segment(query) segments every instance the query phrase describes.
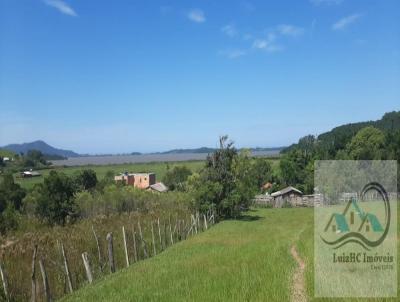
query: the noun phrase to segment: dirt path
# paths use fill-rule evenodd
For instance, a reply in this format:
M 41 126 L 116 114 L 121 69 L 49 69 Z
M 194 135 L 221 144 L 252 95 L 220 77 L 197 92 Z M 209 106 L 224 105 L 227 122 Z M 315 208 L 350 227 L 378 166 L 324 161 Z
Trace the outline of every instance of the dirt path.
M 297 251 L 295 246 L 293 245 L 291 248 L 291 254 L 292 256 L 295 260 L 297 264 L 297 267 L 294 272 L 292 282 L 292 287 L 291 302 L 306 302 L 307 300 L 306 292 L 305 287 L 305 263 L 300 257 Z

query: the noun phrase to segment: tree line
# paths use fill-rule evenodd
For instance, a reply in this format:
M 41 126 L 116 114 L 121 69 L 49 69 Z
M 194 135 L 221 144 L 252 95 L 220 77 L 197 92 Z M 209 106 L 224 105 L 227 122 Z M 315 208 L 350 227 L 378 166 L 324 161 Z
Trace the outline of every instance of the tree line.
M 293 185 L 306 193 L 313 193 L 314 185 L 314 160 L 400 160 L 400 112 L 391 112 L 384 115 L 382 119 L 374 122 L 367 122 L 345 125 L 335 128 L 331 131 L 318 136 L 308 135 L 300 139 L 298 143 L 294 144 L 282 151 L 283 154 L 280 161 L 280 174 L 282 183 Z

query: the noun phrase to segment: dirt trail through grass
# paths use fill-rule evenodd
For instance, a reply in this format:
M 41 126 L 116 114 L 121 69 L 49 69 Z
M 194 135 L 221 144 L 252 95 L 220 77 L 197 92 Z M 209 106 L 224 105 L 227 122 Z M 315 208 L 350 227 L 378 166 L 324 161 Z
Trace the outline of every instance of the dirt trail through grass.
M 291 301 L 294 302 L 306 302 L 307 300 L 305 286 L 305 279 L 304 275 L 305 271 L 305 263 L 300 257 L 294 244 L 291 248 L 291 254 L 292 256 L 295 260 L 297 264 L 297 267 L 294 272 L 292 282 L 292 292 Z

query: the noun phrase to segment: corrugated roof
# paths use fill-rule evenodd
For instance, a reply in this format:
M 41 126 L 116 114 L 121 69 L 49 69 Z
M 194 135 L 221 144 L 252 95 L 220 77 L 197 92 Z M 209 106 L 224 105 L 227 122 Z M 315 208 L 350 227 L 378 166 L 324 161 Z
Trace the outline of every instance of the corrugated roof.
M 294 191 L 300 194 L 304 194 L 301 191 L 291 186 L 289 186 L 279 191 L 272 193 L 271 196 L 274 197 L 286 194 L 292 191 Z
M 151 185 L 150 186 L 151 189 L 159 192 L 167 192 L 168 190 L 168 188 L 161 182 Z

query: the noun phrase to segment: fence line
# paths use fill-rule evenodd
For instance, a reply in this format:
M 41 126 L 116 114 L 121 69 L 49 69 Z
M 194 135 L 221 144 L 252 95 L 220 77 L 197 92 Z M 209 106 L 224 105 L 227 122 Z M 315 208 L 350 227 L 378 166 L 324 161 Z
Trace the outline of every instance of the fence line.
M 171 216 L 163 223 L 164 229 L 162 231 L 162 225 L 159 218 L 150 220 L 148 225 L 141 223 L 138 218 L 137 222 L 138 234 L 135 229 L 135 223 L 131 224 L 132 236 L 128 241 L 125 226 L 122 226 L 122 246 L 126 267 L 130 266 L 134 263 L 155 256 L 165 250 L 167 247 L 189 238 L 190 236 L 209 229 L 215 222 L 214 212 L 208 212 L 201 217 L 199 212 L 189 215 L 189 219 L 179 219 L 177 216 L 173 225 Z M 81 257 L 87 283 L 92 283 L 96 276 L 100 277 L 108 273 L 104 271 L 104 265 L 109 265 L 110 274 L 116 272 L 117 268 L 115 260 L 114 250 L 118 246 L 114 246 L 113 233 L 108 231 L 105 241 L 106 245 L 102 244 L 92 224 L 91 230 L 95 241 L 95 250 L 88 250 L 81 253 Z M 38 245 L 35 244 L 33 248 L 31 274 L 30 273 L 31 286 L 30 301 L 36 302 L 39 297 L 39 301 L 52 301 L 54 293 L 51 290 L 51 286 L 45 264 L 45 251 L 38 252 Z M 48 258 L 47 264 L 57 268 L 57 272 L 62 274 L 65 281 L 64 293 L 70 293 L 84 284 L 79 279 L 77 273 L 80 267 L 71 267 L 68 258 L 69 254 L 62 241 L 57 240 L 56 247 L 60 256 L 60 262 L 54 262 Z M 0 273 L 1 277 L 3 294 L 6 300 L 9 301 L 11 296 L 7 277 L 4 267 L 4 263 L 0 263 Z M 42 290 L 38 291 L 36 267 L 36 260 L 38 262 L 42 279 Z M 99 275 L 93 271 L 93 263 L 90 259 L 90 252 L 93 252 L 93 257 L 98 259 Z M 106 246 L 108 259 L 104 261 L 101 246 Z M 144 237 L 144 232 L 151 237 L 151 245 L 147 243 Z M 73 286 L 72 278 L 74 276 L 75 289 Z M 130 255 L 132 255 L 132 261 L 130 261 Z

